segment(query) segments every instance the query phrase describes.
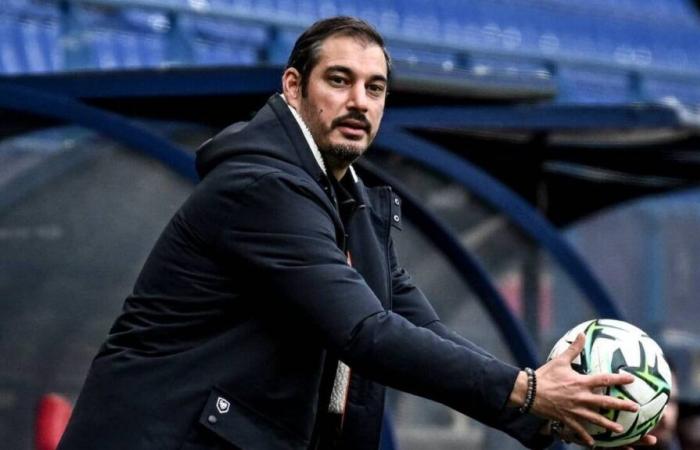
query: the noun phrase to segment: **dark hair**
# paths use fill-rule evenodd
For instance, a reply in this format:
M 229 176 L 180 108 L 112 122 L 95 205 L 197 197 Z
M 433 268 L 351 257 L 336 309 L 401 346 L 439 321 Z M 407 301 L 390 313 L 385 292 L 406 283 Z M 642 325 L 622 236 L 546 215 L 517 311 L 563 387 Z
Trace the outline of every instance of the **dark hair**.
M 343 16 L 338 16 L 317 21 L 304 31 L 296 41 L 288 60 L 285 70 L 289 68 L 294 68 L 301 74 L 301 83 L 302 95 L 305 95 L 308 82 L 309 75 L 318 62 L 320 55 L 320 49 L 324 41 L 329 37 L 335 35 L 344 35 L 363 40 L 369 43 L 375 43 L 381 48 L 384 54 L 387 66 L 387 78 L 391 71 L 391 61 L 382 37 L 370 24 L 358 18 Z

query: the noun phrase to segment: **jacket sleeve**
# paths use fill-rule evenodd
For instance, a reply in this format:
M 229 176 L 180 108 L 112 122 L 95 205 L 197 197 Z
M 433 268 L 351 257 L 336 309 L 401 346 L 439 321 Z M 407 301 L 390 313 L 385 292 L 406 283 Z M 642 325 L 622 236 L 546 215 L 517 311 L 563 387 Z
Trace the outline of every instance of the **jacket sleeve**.
M 415 325 L 429 329 L 442 338 L 476 353 L 486 358 L 496 359 L 485 350 L 446 327 L 440 320 L 434 309 L 423 293 L 412 281 L 411 277 L 405 269 L 398 264 L 398 260 L 392 241 L 390 241 L 390 260 L 392 276 L 392 310 L 404 317 Z M 530 448 L 543 448 L 553 443 L 551 438 L 542 435 L 538 432 L 547 421 L 532 415 L 522 415 L 514 408 L 504 407 L 498 415 L 497 423 L 495 427 L 509 434 Z
M 404 317 L 416 326 L 427 328 L 444 338 L 489 358 L 494 358 L 487 351 L 448 329 L 442 322 L 432 306 L 421 290 L 414 284 L 411 276 L 398 262 L 393 240 L 390 240 L 389 249 L 389 256 L 392 284 L 392 311 Z
M 518 370 L 510 365 L 439 336 L 429 329 L 416 326 L 401 315 L 386 311 L 360 275 L 346 263 L 345 254 L 337 247 L 334 225 L 319 187 L 282 173 L 272 173 L 262 177 L 242 190 L 220 193 L 221 204 L 213 207 L 226 208 L 228 214 L 222 228 L 217 248 L 242 279 L 256 280 L 259 301 L 268 302 L 270 308 L 292 308 L 310 326 L 317 329 L 326 346 L 360 374 L 383 384 L 440 402 L 495 427 L 512 389 Z

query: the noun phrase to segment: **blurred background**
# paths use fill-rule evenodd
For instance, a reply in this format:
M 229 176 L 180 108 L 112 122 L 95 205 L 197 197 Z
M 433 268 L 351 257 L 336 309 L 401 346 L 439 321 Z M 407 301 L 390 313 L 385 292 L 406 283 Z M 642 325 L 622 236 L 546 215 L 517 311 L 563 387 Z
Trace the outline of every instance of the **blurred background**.
M 519 366 L 542 364 L 554 342 L 573 325 L 595 317 L 621 318 L 638 325 L 660 343 L 677 372 L 682 448 L 700 448 L 697 420 L 700 403 L 700 188 L 700 10 L 693 0 L 46 0 L 0 0 L 0 441 L 6 449 L 49 450 L 84 380 L 88 366 L 119 310 L 157 236 L 196 183 L 192 162 L 195 148 L 224 125 L 249 118 L 279 86 L 281 71 L 298 33 L 315 20 L 339 14 L 365 18 L 384 35 L 395 64 L 385 119 L 375 145 L 358 168 L 369 183 L 391 183 L 402 196 L 406 225 L 395 237 L 400 257 L 448 325 L 501 358 Z M 383 450 L 521 448 L 517 442 L 437 404 L 402 393 L 390 392 L 383 441 Z

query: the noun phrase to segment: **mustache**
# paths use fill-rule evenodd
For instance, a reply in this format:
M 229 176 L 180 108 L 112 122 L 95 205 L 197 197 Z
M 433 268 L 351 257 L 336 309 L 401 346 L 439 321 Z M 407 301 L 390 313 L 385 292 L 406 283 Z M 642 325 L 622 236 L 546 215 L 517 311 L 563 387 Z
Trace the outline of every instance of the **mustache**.
M 363 127 L 365 131 L 370 132 L 371 128 L 371 124 L 370 123 L 364 114 L 358 111 L 352 111 L 348 113 L 333 120 L 331 124 L 331 128 L 334 128 L 340 125 L 347 120 L 352 120 L 356 121 L 361 122 Z

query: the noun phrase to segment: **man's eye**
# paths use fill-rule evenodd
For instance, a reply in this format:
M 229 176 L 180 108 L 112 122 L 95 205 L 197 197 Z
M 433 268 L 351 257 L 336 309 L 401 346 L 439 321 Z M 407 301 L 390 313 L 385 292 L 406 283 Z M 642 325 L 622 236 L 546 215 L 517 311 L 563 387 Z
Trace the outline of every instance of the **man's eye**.
M 378 84 L 372 84 L 368 86 L 368 90 L 371 94 L 376 95 L 380 95 L 384 93 L 385 89 L 384 85 Z
M 336 76 L 331 76 L 330 78 L 329 76 L 329 81 L 332 85 L 341 86 L 347 84 L 347 82 L 344 77 Z

